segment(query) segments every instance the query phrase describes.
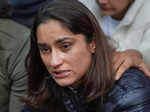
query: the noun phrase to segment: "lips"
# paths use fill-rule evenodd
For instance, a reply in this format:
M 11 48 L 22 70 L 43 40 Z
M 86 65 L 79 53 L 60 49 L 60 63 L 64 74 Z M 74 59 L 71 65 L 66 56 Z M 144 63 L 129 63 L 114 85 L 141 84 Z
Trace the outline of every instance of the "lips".
M 100 9 L 103 10 L 110 10 L 110 8 L 101 6 Z
M 107 6 L 109 5 L 104 5 L 100 4 L 100 9 L 103 10 L 111 10 L 111 7 Z
M 52 74 L 53 77 L 58 78 L 62 78 L 66 77 L 71 74 L 71 71 L 69 70 L 56 70 L 58 71 L 53 71 Z

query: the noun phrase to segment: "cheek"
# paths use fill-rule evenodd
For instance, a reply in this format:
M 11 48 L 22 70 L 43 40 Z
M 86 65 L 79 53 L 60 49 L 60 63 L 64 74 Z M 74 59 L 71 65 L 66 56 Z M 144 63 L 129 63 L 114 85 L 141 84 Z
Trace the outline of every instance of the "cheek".
M 49 65 L 49 60 L 48 56 L 40 55 L 42 60 L 42 61 L 46 67 L 47 69 Z
M 73 64 L 72 67 L 75 73 L 81 75 L 81 76 L 85 74 L 88 70 L 91 62 L 91 53 L 88 51 L 84 51 L 86 52 L 82 51 L 77 53 L 75 53 L 77 54 L 73 56 L 72 61 Z
M 116 2 L 116 5 L 118 12 L 124 12 L 126 9 L 127 11 L 127 9 L 129 5 L 129 3 L 125 1 L 124 2 L 121 0 L 122 1 L 118 1 L 118 5 Z

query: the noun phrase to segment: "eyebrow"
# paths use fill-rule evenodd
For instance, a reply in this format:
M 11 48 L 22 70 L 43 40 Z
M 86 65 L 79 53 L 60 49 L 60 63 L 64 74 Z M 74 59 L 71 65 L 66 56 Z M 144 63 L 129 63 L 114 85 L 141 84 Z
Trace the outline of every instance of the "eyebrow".
M 66 40 L 76 40 L 74 38 L 66 37 L 64 37 L 64 38 L 56 40 L 55 43 L 57 43 L 55 44 L 60 43 Z
M 68 37 L 64 37 L 64 38 L 56 40 L 55 43 L 55 44 L 60 43 L 66 40 L 75 40 L 75 39 Z M 38 43 L 38 46 L 43 48 L 46 47 L 50 47 L 45 43 Z
M 45 43 L 38 43 L 38 47 L 45 48 L 43 47 L 47 47 L 49 46 Z

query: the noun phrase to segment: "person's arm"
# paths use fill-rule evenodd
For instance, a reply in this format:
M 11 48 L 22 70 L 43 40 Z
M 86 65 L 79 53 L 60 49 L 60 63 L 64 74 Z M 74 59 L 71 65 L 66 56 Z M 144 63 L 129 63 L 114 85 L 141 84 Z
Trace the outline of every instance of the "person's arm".
M 114 63 L 113 65 L 114 69 L 116 72 L 116 80 L 118 80 L 127 69 L 131 67 L 135 67 L 143 71 L 145 74 L 146 75 L 150 77 L 150 68 L 145 62 L 143 59 L 143 58 L 142 54 L 139 51 L 131 49 L 130 50 L 122 51 L 115 52 L 113 58 L 113 63 Z
M 12 53 L 10 60 L 9 58 L 8 66 L 10 77 L 11 83 L 10 87 L 9 102 L 9 112 L 20 112 L 23 107 L 24 104 L 23 103 L 21 100 L 24 95 L 27 88 L 27 72 L 25 66 L 25 60 L 27 55 L 29 51 L 29 46 L 30 48 L 29 43 L 29 34 L 26 38 L 25 40 L 25 38 L 21 40 L 22 39 L 18 39 L 21 41 L 18 41 L 18 47 L 17 47 L 15 52 L 13 52 L 13 55 Z M 19 37 L 22 38 L 24 37 Z
M 144 33 L 143 32 L 143 36 L 140 41 L 141 41 L 140 46 L 137 47 L 139 48 L 137 48 L 142 55 L 143 57 L 143 59 L 148 66 L 150 67 L 150 24 L 147 24 L 147 27 Z

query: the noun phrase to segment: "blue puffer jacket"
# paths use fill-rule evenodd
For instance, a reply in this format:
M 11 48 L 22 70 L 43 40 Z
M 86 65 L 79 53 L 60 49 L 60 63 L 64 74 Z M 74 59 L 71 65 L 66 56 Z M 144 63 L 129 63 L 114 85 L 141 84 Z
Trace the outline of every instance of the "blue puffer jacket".
M 147 78 L 144 74 L 144 73 L 134 68 L 133 68 L 131 69 L 130 69 L 125 72 L 120 80 L 116 82 L 113 89 L 109 92 L 108 97 L 108 98 L 104 104 L 104 105 L 101 106 L 101 110 L 98 111 L 101 112 L 150 112 L 150 79 Z M 24 112 L 47 112 L 45 111 L 39 110 L 37 111 L 31 110 L 31 107 L 26 105 L 24 109 Z M 69 112 L 82 112 L 77 110 L 86 110 L 84 111 L 86 112 L 90 112 L 85 109 L 76 109 L 71 111 L 66 111 Z M 66 107 L 67 108 L 74 106 L 70 103 L 70 107 L 68 104 Z M 81 107 L 80 105 L 79 108 L 85 108 L 86 106 Z M 92 112 L 96 112 L 94 111 L 89 111 Z
M 108 101 L 104 104 L 102 112 L 150 112 L 150 79 L 147 78 L 144 74 L 144 73 L 136 69 L 129 69 L 124 73 L 122 78 L 117 82 L 112 90 L 109 94 L 109 96 Z

